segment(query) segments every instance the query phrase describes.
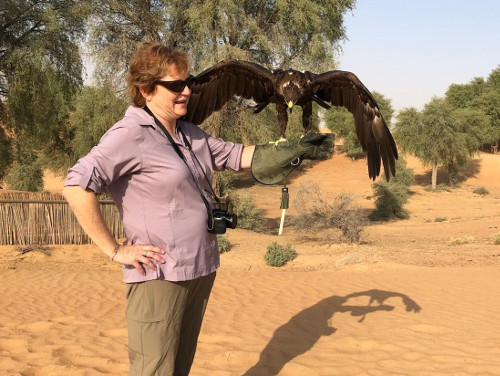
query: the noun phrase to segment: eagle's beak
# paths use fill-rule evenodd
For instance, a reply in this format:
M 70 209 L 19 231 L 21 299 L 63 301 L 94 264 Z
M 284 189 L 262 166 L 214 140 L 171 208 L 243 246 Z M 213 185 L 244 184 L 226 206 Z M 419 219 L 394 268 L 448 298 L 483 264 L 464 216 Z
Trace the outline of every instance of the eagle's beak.
M 292 112 L 292 111 L 294 104 L 292 101 L 289 101 L 287 105 L 288 105 L 288 109 L 291 114 Z

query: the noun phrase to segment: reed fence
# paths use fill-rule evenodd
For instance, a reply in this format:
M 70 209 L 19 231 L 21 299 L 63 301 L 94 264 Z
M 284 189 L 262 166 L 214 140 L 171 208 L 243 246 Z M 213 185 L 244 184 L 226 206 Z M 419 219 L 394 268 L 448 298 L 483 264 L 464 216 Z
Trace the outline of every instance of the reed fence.
M 80 226 L 69 206 L 60 194 L 46 194 L 25 192 L 0 194 L 0 245 L 36 245 L 59 244 L 85 244 L 92 242 Z M 106 199 L 98 201 L 105 221 L 116 238 L 124 237 L 123 227 L 116 207 L 113 201 Z

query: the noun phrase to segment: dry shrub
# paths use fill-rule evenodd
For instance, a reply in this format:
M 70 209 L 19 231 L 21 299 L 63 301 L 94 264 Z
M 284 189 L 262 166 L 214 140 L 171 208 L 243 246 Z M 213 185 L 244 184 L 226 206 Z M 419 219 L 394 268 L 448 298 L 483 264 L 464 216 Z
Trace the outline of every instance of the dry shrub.
M 264 219 L 260 211 L 257 207 L 253 195 L 250 193 L 241 193 L 233 191 L 228 195 L 234 212 L 238 218 L 238 228 L 250 230 L 261 233 L 265 232 Z
M 461 238 L 455 238 L 451 236 L 448 242 L 448 244 L 453 245 L 460 245 L 472 243 L 474 241 L 474 237 L 470 236 L 466 236 Z
M 343 239 L 349 242 L 360 242 L 361 234 L 363 227 L 366 223 L 366 219 L 360 207 L 354 203 L 355 199 L 354 195 L 342 193 L 333 198 L 325 192 L 321 191 L 317 183 L 310 181 L 306 181 L 299 186 L 295 200 L 295 205 L 298 215 L 292 219 L 292 225 L 300 231 L 305 231 L 310 232 L 333 228 L 341 230 Z
M 484 187 L 479 187 L 475 189 L 474 188 L 473 193 L 476 194 L 484 196 L 489 194 L 489 191 Z

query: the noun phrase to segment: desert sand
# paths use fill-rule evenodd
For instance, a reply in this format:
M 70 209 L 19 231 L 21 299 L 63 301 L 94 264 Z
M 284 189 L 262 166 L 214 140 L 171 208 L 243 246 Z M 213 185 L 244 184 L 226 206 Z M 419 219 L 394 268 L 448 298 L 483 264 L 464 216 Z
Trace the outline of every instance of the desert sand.
M 482 153 L 471 162 L 458 188 L 448 192 L 429 192 L 424 188 L 430 184 L 430 170 L 413 158 L 407 158 L 408 166 L 414 169 L 417 180 L 408 203 L 410 219 L 383 223 L 372 223 L 363 231 L 361 244 L 343 244 L 334 230 L 304 235 L 285 225 L 283 236 L 277 236 L 280 213 L 280 187 L 241 185 L 252 193 L 270 228 L 268 235 L 239 229 L 227 233 L 233 248 L 221 256 L 221 265 L 207 311 L 192 372 L 192 376 L 221 375 L 271 376 L 428 375 L 500 375 L 500 245 L 494 244 L 493 237 L 500 232 L 500 156 Z M 127 332 L 124 311 L 126 303 L 119 265 L 112 264 L 92 245 L 45 246 L 22 255 L 16 246 L 0 246 L 0 376 L 128 375 Z M 300 184 L 309 179 L 334 195 L 343 192 L 356 194 L 359 204 L 368 211 L 374 208 L 373 192 L 364 160 L 353 162 L 339 151 L 330 160 L 318 163 L 291 178 L 289 215 L 294 215 L 294 196 Z M 280 269 L 267 266 L 263 258 L 267 245 L 274 241 L 290 245 L 299 253 L 297 258 Z M 55 192 L 62 188 L 60 179 L 48 175 L 45 188 Z M 490 193 L 483 196 L 472 193 L 477 187 L 485 187 Z M 440 170 L 440 183 L 446 179 L 445 172 Z

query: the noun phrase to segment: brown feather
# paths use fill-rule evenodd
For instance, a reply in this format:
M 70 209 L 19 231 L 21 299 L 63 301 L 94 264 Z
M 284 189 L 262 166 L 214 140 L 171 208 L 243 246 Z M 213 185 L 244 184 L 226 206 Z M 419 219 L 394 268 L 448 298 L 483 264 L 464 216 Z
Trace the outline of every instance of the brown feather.
M 398 157 L 396 145 L 373 96 L 358 78 L 350 72 L 336 70 L 318 74 L 293 70 L 277 70 L 273 72 L 257 64 L 240 60 L 226 60 L 215 65 L 196 76 L 191 87 L 192 92 L 188 106 L 187 114 L 183 118 L 199 125 L 213 112 L 219 110 L 230 100 L 236 96 L 256 101 L 255 112 L 259 112 L 270 103 L 276 103 L 279 126 L 284 137 L 287 124 L 286 104 L 291 101 L 296 105 L 308 109 L 312 100 L 327 108 L 331 105 L 344 107 L 353 114 L 357 137 L 361 146 L 367 155 L 368 174 L 371 179 L 375 179 L 379 174 L 382 163 L 387 178 L 395 174 L 395 161 Z M 305 129 L 311 123 L 309 119 L 304 119 Z

